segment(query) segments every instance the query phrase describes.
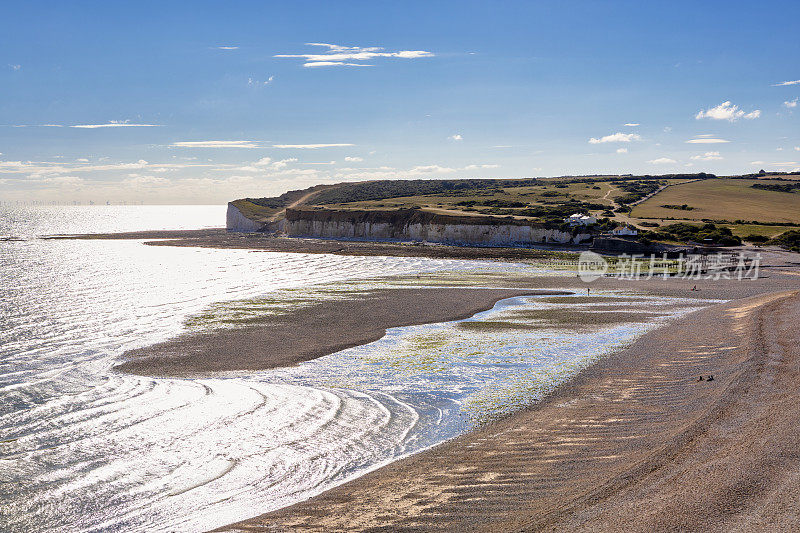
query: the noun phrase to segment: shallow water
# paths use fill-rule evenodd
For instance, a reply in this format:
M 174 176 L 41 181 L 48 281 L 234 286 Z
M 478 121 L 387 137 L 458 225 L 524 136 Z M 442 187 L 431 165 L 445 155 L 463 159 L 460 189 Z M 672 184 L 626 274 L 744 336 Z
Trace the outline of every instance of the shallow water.
M 501 329 L 476 329 L 448 323 L 392 329 L 383 339 L 287 369 L 203 379 L 161 379 L 123 375 L 109 370 L 123 351 L 163 340 L 186 329 L 223 326 L 227 314 L 281 309 L 309 301 L 405 282 L 384 277 L 421 272 L 540 271 L 519 265 L 406 258 L 351 257 L 144 246 L 134 241 L 30 241 L 0 243 L 0 530 L 157 531 L 208 529 L 298 501 L 395 459 L 453 437 L 480 422 L 528 404 L 577 371 L 657 324 L 649 318 L 610 324 L 577 333 L 564 330 L 556 323 L 519 321 L 518 309 L 559 309 L 558 299 L 534 297 L 509 299 L 468 321 L 507 324 Z M 634 313 L 659 308 L 663 320 L 691 309 L 687 302 L 643 297 L 628 304 Z M 126 231 L 140 222 L 96 220 L 70 231 L 118 226 Z

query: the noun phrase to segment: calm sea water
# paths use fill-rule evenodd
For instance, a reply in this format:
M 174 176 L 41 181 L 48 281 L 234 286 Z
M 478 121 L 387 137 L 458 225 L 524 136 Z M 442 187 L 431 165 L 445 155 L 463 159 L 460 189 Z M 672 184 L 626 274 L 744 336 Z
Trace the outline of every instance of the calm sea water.
M 299 501 L 404 455 L 418 451 L 465 431 L 480 421 L 523 405 L 611 350 L 654 326 L 644 321 L 618 324 L 585 335 L 545 329 L 479 332 L 450 323 L 392 329 L 382 340 L 287 369 L 202 379 L 161 379 L 123 375 L 110 369 L 124 351 L 163 340 L 185 331 L 188 324 L 213 327 L 214 318 L 317 299 L 341 297 L 342 292 L 398 285 L 389 275 L 531 269 L 518 265 L 405 258 L 351 257 L 144 246 L 136 241 L 42 241 L 33 237 L 47 234 L 213 227 L 223 224 L 225 207 L 92 207 L 0 209 L 0 234 L 27 239 L 0 244 L 0 531 L 194 531 L 215 527 Z M 506 300 L 470 321 L 513 319 L 514 311 L 559 306 L 538 297 Z M 665 317 L 685 312 L 690 308 L 680 303 L 642 299 L 630 304 L 631 310 L 660 304 Z

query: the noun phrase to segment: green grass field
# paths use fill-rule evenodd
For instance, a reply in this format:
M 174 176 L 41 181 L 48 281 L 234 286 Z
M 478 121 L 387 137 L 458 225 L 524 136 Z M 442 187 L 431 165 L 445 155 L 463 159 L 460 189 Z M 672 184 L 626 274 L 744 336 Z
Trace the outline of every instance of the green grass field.
M 753 179 L 712 179 L 671 186 L 634 208 L 631 214 L 632 218 L 678 218 L 686 220 L 700 220 L 705 219 L 734 221 L 739 220 L 767 222 L 783 222 L 800 223 L 800 194 L 754 189 L 749 186 L 760 181 Z M 690 211 L 681 211 L 660 207 L 662 205 L 681 205 L 685 204 L 694 208 Z
M 445 214 L 462 215 L 474 214 L 476 209 L 485 208 L 485 201 L 496 201 L 525 204 L 529 206 L 551 205 L 569 200 L 574 200 L 614 207 L 614 199 L 627 193 L 619 188 L 620 184 L 607 181 L 600 181 L 592 183 L 563 183 L 555 178 L 544 185 L 521 187 L 511 187 L 482 191 L 466 191 L 461 195 L 424 195 L 332 204 L 327 207 L 338 209 L 381 209 L 420 208 L 426 210 Z M 475 206 L 464 206 L 464 202 L 475 202 Z M 598 216 L 603 209 L 597 209 L 592 212 Z M 687 180 L 667 180 L 676 183 L 682 183 Z M 510 209 L 524 209 L 524 207 Z

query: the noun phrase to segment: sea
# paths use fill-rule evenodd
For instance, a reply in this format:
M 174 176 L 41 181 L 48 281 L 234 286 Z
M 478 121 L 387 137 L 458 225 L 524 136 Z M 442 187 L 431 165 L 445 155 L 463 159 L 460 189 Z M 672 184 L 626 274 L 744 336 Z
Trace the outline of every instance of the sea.
M 692 310 L 695 305 L 651 297 L 632 299 L 629 310 L 661 308 L 662 318 L 616 323 L 587 332 L 545 327 L 495 330 L 452 322 L 390 329 L 383 339 L 288 368 L 186 379 L 145 377 L 120 373 L 112 369 L 125 352 L 196 330 L 230 326 L 240 318 L 386 287 L 449 283 L 483 274 L 553 275 L 539 265 L 397 257 L 352 257 L 144 245 L 137 240 L 47 240 L 46 235 L 224 227 L 225 206 L 4 206 L 0 208 L 0 531 L 204 531 L 301 501 L 400 458 L 448 440 L 484 422 L 533 403 L 570 376 L 666 320 Z M 520 310 L 559 308 L 552 297 L 510 298 L 466 321 L 491 324 L 518 316 Z M 610 303 L 620 295 L 608 293 Z

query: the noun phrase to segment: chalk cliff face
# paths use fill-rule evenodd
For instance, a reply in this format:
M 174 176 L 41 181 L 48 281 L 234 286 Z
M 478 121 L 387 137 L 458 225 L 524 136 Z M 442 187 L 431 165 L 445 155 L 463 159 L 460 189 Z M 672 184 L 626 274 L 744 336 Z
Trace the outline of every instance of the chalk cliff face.
M 260 231 L 263 224 L 245 217 L 237 207 L 231 203 L 228 203 L 226 218 L 226 227 L 228 231 L 247 232 L 253 232 Z
M 577 243 L 592 238 L 588 233 L 573 234 L 566 231 L 534 225 L 513 219 L 502 219 L 487 217 L 462 217 L 439 215 L 411 210 L 398 212 L 330 211 L 326 210 L 312 211 L 287 210 L 284 230 L 288 236 L 345 239 L 422 241 L 461 245 L 479 245 L 496 246 L 523 245 L 535 243 Z

